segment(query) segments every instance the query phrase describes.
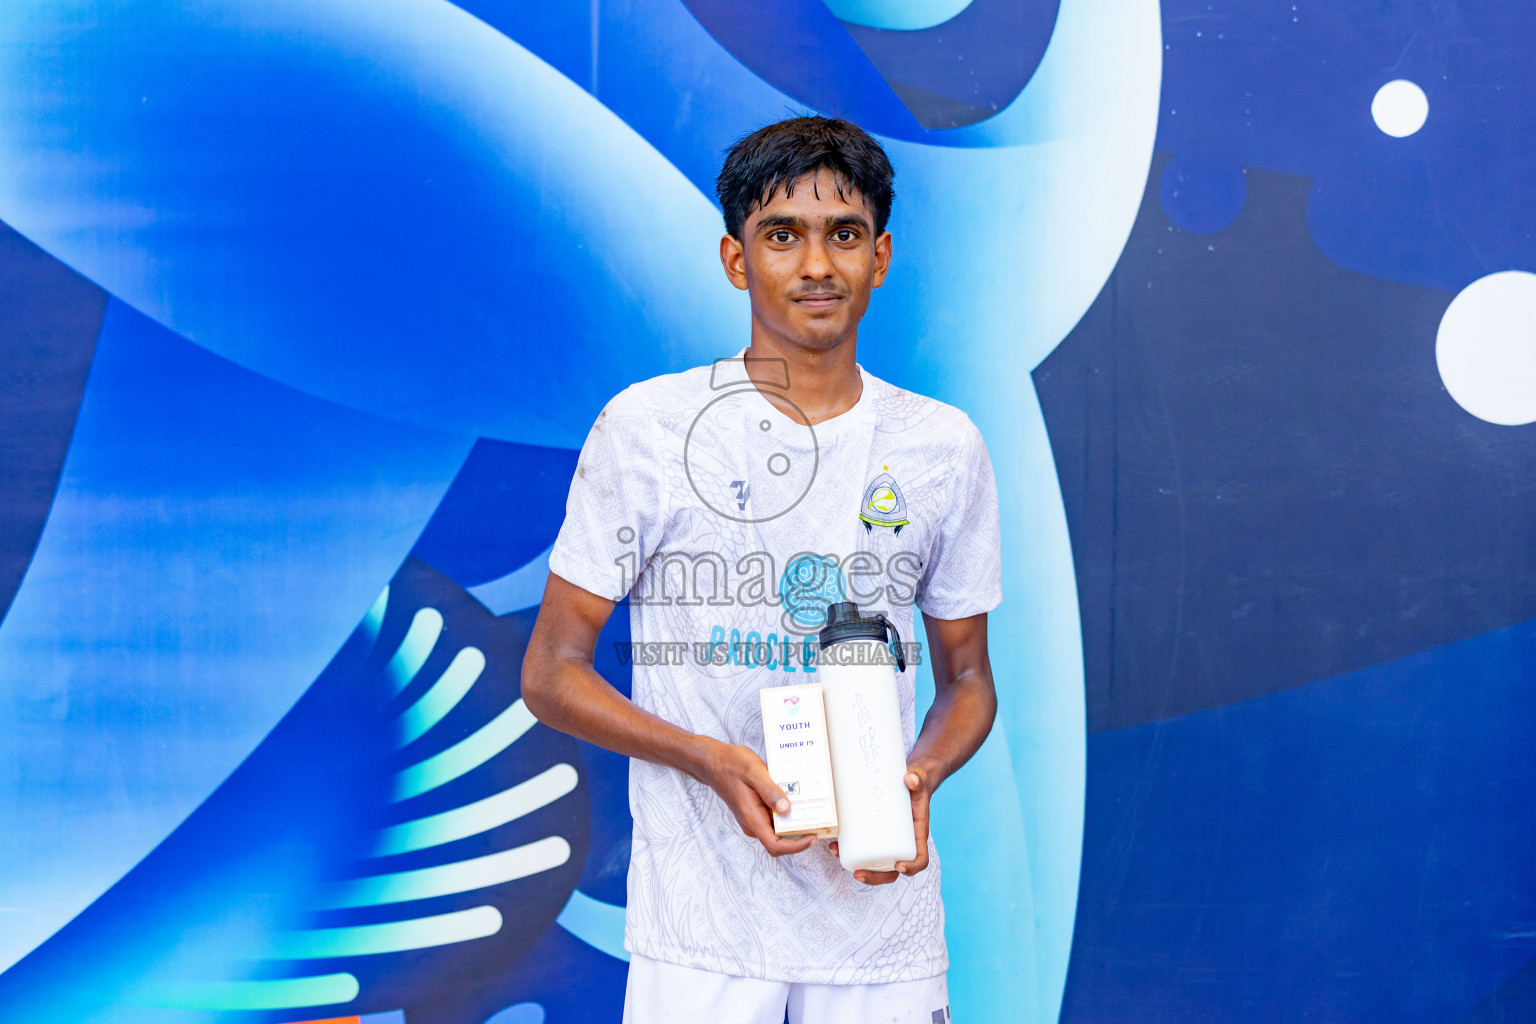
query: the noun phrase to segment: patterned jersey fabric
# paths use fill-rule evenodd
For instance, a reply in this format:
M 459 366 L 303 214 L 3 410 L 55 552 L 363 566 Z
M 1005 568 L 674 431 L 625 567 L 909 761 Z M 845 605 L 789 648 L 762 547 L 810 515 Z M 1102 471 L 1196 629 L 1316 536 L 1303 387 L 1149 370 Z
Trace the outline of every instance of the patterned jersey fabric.
M 758 689 L 816 680 L 813 639 L 829 601 L 854 600 L 865 614 L 883 610 L 910 644 L 914 606 L 937 618 L 954 619 L 989 611 L 1000 602 L 999 511 L 991 463 L 977 428 L 955 407 L 892 386 L 860 369 L 862 392 L 852 409 L 812 427 L 795 422 L 763 396 L 784 383 L 754 361 L 751 382 L 739 357 L 636 384 L 612 399 L 599 416 L 582 450 L 550 564 L 553 573 L 599 596 L 630 599 L 633 701 L 689 731 L 764 751 Z M 634 759 L 629 780 L 634 829 L 626 929 L 626 947 L 653 959 L 744 977 L 815 984 L 873 984 L 930 977 L 947 970 L 937 853 L 926 872 L 875 888 L 855 881 L 821 840 L 805 853 L 774 859 L 741 830 L 714 791 L 674 769 Z M 914 657 L 898 678 L 906 743 L 914 742 Z

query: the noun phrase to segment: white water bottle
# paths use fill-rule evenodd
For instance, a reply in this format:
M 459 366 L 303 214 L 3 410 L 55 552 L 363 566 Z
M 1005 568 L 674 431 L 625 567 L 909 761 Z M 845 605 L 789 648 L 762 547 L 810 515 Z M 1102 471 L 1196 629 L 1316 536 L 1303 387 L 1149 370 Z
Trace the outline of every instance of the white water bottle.
M 910 794 L 906 784 L 906 750 L 901 720 L 896 673 L 905 668 L 897 630 L 882 613 L 869 620 L 860 616 L 856 604 L 844 602 L 828 606 L 826 624 L 820 631 L 816 665 L 824 697 L 839 828 L 839 860 L 846 870 L 892 871 L 897 862 L 914 860 L 916 849 Z

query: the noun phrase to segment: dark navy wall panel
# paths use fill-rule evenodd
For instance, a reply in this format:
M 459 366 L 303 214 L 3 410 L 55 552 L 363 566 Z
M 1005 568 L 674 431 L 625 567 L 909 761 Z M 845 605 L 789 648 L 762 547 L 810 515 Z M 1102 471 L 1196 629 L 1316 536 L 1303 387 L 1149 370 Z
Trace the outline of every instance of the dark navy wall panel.
M 1435 364 L 1435 331 L 1450 294 L 1346 271 L 1323 257 L 1312 242 L 1304 219 L 1308 180 L 1249 169 L 1245 205 L 1230 227 L 1209 235 L 1179 229 L 1162 207 L 1170 158 L 1158 156 L 1143 206 L 1119 264 L 1089 313 L 1034 374 L 1052 440 L 1072 534 L 1083 626 L 1090 732 L 1116 728 L 1254 697 L 1536 617 L 1536 427 L 1500 427 L 1467 415 L 1446 393 Z
M 1063 1022 L 1078 1024 L 1131 1020 L 1153 1024 L 1197 1021 L 1287 1024 L 1298 1021 L 1459 1021 L 1536 953 L 1536 838 L 1528 803 L 1536 783 L 1536 703 L 1536 624 L 1526 623 L 1285 692 L 1091 737 L 1083 882 Z
M 466 588 L 499 578 L 521 567 L 551 543 L 564 517 L 565 503 L 576 459 L 575 451 L 513 444 L 484 439 L 478 441 L 414 547 L 413 554 L 440 569 Z M 515 532 L 506 527 L 515 521 L 521 528 Z
M 29 563 L 51 505 L 85 384 L 107 300 L 107 294 L 57 261 L 8 226 L 0 222 L 0 622 L 4 617 Z
M 1166 54 L 1158 143 L 1161 150 L 1216 154 L 1237 165 L 1307 176 L 1315 181 L 1307 212 L 1321 251 L 1343 266 L 1372 275 L 1448 290 L 1459 289 L 1480 275 L 1512 268 L 1536 271 L 1536 238 L 1524 217 L 1510 214 L 1530 203 L 1520 184 L 1536 174 L 1536 71 L 1528 42 L 1536 32 L 1536 6 L 1524 3 L 1393 0 L 1382 2 L 1310 0 L 1257 4 L 1233 0 L 1167 0 L 1162 4 Z M 1430 106 L 1425 129 L 1406 138 L 1393 138 L 1375 129 L 1370 109 L 1374 92 L 1394 78 L 1411 80 L 1425 91 Z

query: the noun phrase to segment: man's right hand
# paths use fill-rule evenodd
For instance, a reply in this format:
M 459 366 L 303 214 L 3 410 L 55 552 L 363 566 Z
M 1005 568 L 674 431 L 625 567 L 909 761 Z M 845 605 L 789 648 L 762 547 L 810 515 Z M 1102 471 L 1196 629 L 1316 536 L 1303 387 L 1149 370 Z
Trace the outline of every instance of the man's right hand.
M 773 782 L 763 761 L 751 748 L 708 740 L 711 745 L 700 779 L 713 788 L 736 818 L 744 833 L 759 840 L 767 852 L 774 857 L 802 852 L 814 844 L 814 835 L 779 837 L 774 830 L 772 814 L 775 809 L 781 814 L 789 812 L 790 803 L 784 791 Z
M 635 705 L 598 674 L 592 664 L 598 636 L 616 606 L 613 601 L 591 593 L 551 573 L 523 662 L 522 695 L 528 709 L 543 723 L 613 751 L 675 768 L 709 785 L 723 799 L 746 834 L 756 838 L 774 857 L 805 851 L 815 840 L 810 836 L 780 838 L 774 833 L 771 808 L 781 806 L 781 814 L 790 810 L 787 796 L 772 780 L 762 759 L 750 748 L 694 734 Z

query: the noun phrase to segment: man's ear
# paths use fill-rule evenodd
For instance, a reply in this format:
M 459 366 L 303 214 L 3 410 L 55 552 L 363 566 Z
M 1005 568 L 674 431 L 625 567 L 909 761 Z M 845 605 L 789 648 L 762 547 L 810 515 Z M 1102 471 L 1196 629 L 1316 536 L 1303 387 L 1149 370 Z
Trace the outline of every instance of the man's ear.
M 892 254 L 892 234 L 887 230 L 879 236 L 875 243 L 875 264 L 873 274 L 872 287 L 877 288 L 881 287 L 890 265 Z
M 738 290 L 748 290 L 743 243 L 731 234 L 727 233 L 720 240 L 720 257 L 722 265 L 729 280 Z

